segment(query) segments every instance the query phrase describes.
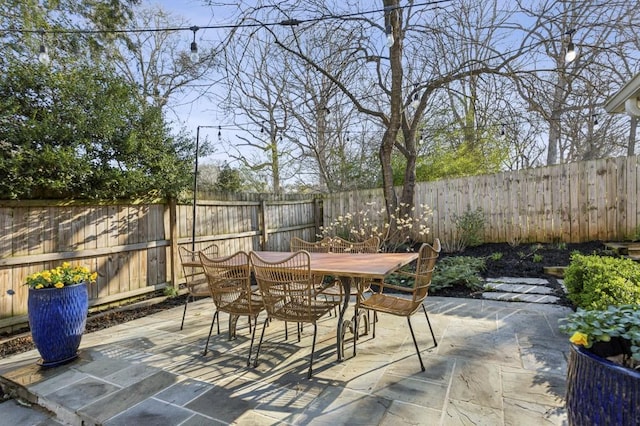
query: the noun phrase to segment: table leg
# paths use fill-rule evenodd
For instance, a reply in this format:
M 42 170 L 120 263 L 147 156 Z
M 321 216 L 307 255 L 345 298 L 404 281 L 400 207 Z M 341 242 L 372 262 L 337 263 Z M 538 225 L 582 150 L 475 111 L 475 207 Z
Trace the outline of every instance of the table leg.
M 337 357 L 339 362 L 344 358 L 343 347 L 343 328 L 348 326 L 348 320 L 344 321 L 344 316 L 347 310 L 348 305 L 350 296 L 351 280 L 349 276 L 340 277 L 341 284 L 343 289 L 344 299 L 340 312 L 338 321 L 337 330 Z

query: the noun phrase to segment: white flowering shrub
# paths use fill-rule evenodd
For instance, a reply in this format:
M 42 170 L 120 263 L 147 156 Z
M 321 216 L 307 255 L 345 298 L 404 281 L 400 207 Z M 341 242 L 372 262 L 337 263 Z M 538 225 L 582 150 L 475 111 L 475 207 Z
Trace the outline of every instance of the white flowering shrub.
M 355 213 L 347 213 L 337 218 L 331 223 L 321 228 L 320 238 L 338 236 L 345 239 L 356 242 L 364 241 L 374 236 L 378 236 L 381 241 L 382 250 L 388 252 L 408 251 L 412 250 L 413 243 L 420 242 L 425 242 L 430 230 L 428 226 L 428 222 L 432 215 L 432 210 L 426 205 L 420 205 L 420 210 L 416 210 L 415 206 L 410 209 L 410 213 L 401 214 L 400 211 L 409 206 L 401 203 L 387 221 L 385 208 L 378 210 L 373 209 L 374 203 L 367 203 L 368 208 Z

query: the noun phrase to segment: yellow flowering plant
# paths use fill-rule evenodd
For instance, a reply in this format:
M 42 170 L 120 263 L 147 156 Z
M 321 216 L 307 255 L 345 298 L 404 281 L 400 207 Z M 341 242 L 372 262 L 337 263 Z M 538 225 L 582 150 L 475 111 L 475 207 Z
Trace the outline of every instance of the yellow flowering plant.
M 83 282 L 92 283 L 96 281 L 97 275 L 96 271 L 92 273 L 86 266 L 72 266 L 69 262 L 65 262 L 61 265 L 52 269 L 34 273 L 28 276 L 26 280 L 26 285 L 34 289 L 57 288 L 61 288 Z
M 626 344 L 620 347 L 621 353 L 615 355 L 622 355 L 622 364 L 627 367 L 637 368 L 640 361 L 640 305 L 621 305 L 619 306 L 610 306 L 605 310 L 585 310 L 581 308 L 564 319 L 559 327 L 561 331 L 570 335 L 570 340 L 573 344 L 590 349 L 599 342 L 609 342 L 614 338 L 622 339 Z

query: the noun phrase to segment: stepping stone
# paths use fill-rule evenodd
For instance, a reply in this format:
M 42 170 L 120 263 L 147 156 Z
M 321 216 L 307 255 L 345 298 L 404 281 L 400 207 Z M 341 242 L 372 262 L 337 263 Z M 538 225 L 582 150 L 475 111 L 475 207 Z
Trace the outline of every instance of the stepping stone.
M 489 290 L 494 290 L 502 292 L 516 293 L 527 294 L 540 294 L 544 295 L 553 293 L 553 289 L 549 287 L 540 285 L 516 284 L 509 284 L 497 282 L 487 282 L 484 287 Z
M 553 304 L 558 302 L 559 298 L 555 296 L 549 295 L 531 294 L 527 294 L 495 292 L 486 292 L 481 295 L 484 299 L 505 301 L 520 302 L 536 303 L 545 304 Z
M 518 284 L 541 285 L 546 285 L 550 282 L 543 278 L 534 278 L 512 277 L 500 277 L 498 278 L 488 278 L 486 282 L 494 282 L 505 283 Z

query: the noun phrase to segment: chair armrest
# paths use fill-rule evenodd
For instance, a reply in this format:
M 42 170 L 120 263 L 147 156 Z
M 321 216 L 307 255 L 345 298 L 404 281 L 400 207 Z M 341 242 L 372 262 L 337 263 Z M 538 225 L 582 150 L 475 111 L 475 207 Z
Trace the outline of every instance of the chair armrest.
M 405 276 L 414 280 L 414 285 L 410 286 L 400 286 L 396 285 L 383 281 L 374 283 L 380 287 L 379 293 L 383 293 L 384 289 L 392 289 L 400 291 L 408 292 L 409 293 L 415 291 L 415 281 L 417 278 L 416 274 L 408 272 L 402 271 L 398 271 L 394 273 L 396 274 Z

